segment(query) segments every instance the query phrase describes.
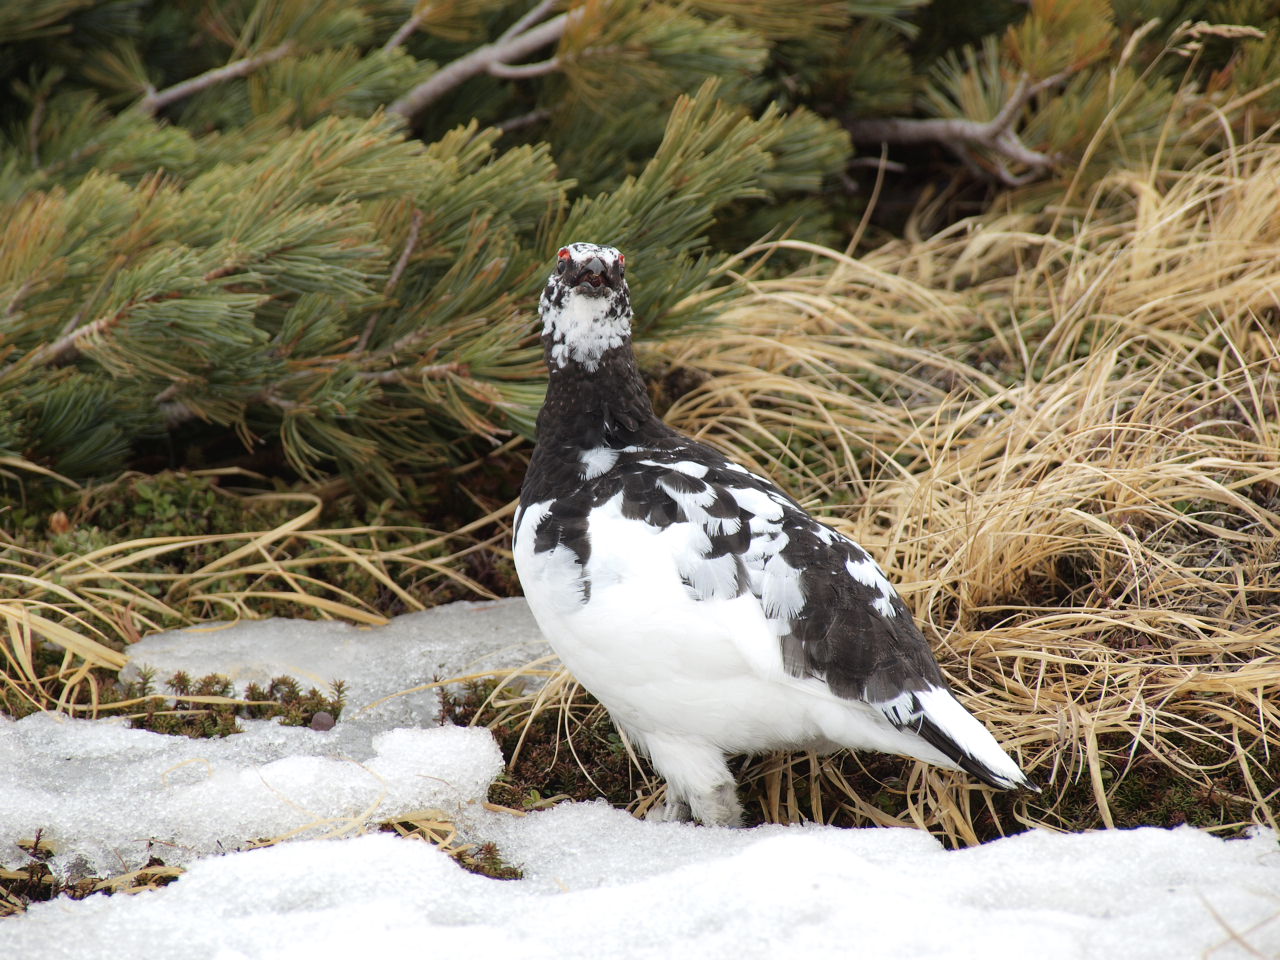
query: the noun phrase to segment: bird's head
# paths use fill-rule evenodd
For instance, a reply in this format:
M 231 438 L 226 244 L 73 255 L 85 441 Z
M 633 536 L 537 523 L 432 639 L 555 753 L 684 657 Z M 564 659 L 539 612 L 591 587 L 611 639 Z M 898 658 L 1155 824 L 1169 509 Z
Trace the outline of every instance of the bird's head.
M 613 247 L 580 242 L 560 248 L 555 266 L 548 279 L 540 300 L 539 311 L 543 321 L 543 337 L 550 364 L 561 367 L 577 363 L 594 372 L 606 350 L 622 346 L 629 339 L 632 314 L 625 274 L 625 256 Z

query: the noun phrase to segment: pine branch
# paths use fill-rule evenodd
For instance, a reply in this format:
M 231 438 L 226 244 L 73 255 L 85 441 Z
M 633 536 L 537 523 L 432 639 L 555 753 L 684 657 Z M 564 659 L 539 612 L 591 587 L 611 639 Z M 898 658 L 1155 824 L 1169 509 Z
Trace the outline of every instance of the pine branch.
M 351 374 L 357 379 L 382 385 L 404 384 L 422 380 L 443 380 L 453 376 L 468 377 L 470 373 L 468 364 L 452 360 L 451 362 L 390 368 L 378 371 L 359 370 Z M 305 404 L 282 396 L 279 391 L 293 381 L 315 377 L 314 371 L 299 371 L 287 375 L 245 399 L 243 407 L 247 408 L 255 404 L 266 404 L 287 413 L 303 409 Z M 151 399 L 163 412 L 166 425 L 169 429 L 201 417 L 201 413 L 184 403 L 176 401 L 177 396 L 187 384 L 175 381 Z
M 74 361 L 80 354 L 78 343 L 81 338 L 99 333 L 118 322 L 135 304 L 131 302 L 112 314 L 105 315 L 92 322 L 75 328 L 61 336 L 58 340 L 36 352 L 32 362 L 36 364 L 62 365 Z
M 39 151 L 40 138 L 39 132 L 44 119 L 47 103 L 46 96 L 40 95 L 33 104 L 32 112 L 27 125 L 28 149 L 32 164 L 37 170 L 40 166 Z
M 418 242 L 419 235 L 424 219 L 422 212 L 415 208 L 404 247 L 384 287 L 384 295 L 389 296 L 398 283 Z M 368 319 L 361 335 L 354 348 L 354 352 L 359 353 L 364 351 L 381 316 L 381 311 L 375 311 Z
M 6 317 L 11 317 L 18 313 L 21 308 L 22 301 L 33 288 L 35 284 L 33 279 L 29 278 L 13 293 L 5 307 L 3 315 Z
M 148 93 L 139 104 L 139 108 L 149 115 L 153 115 L 171 104 L 217 84 L 248 75 L 261 67 L 287 56 L 293 49 L 293 41 L 287 41 L 258 55 L 243 58 L 213 69 L 160 91 L 148 86 Z
M 893 118 L 856 120 L 847 125 L 854 141 L 904 145 L 936 142 L 948 147 L 972 170 L 992 173 L 976 163 L 972 152 L 977 149 L 988 150 L 1000 158 L 1031 168 L 1026 174 L 1016 175 L 1002 163 L 995 164 L 994 176 L 1006 186 L 1018 186 L 1027 182 L 1040 172 L 1061 161 L 1061 157 L 1034 150 L 1022 142 L 1013 127 L 1022 110 L 1037 95 L 1068 78 L 1075 70 L 1066 70 L 1031 85 L 1025 73 L 1019 80 L 1011 96 L 992 120 L 979 121 L 962 118 L 935 118 L 927 119 Z
M 419 328 L 403 335 L 388 347 L 366 354 L 361 360 L 361 366 L 366 367 L 373 366 L 389 360 L 393 363 L 400 354 L 408 351 L 422 342 L 438 335 L 435 330 L 424 328 Z M 377 377 L 381 371 L 366 371 L 360 375 Z
M 497 71 L 510 67 L 511 61 L 519 59 L 542 47 L 559 40 L 569 25 L 583 15 L 582 8 L 558 15 L 550 20 L 530 26 L 554 7 L 555 3 L 544 0 L 518 21 L 494 42 L 483 45 L 442 68 L 429 78 L 395 101 L 389 108 L 390 112 L 397 113 L 410 120 L 432 103 L 457 86 L 482 72 L 502 76 Z
M 103 315 L 95 320 L 82 324 L 83 310 L 76 313 L 67 323 L 62 334 L 57 340 L 38 349 L 30 355 L 29 362 L 35 365 L 62 366 L 73 362 L 81 356 L 79 344 L 82 339 L 94 336 L 114 326 L 126 317 L 141 304 L 154 303 L 178 298 L 180 294 L 173 292 L 163 292 L 130 300 L 111 313 Z M 222 278 L 236 269 L 228 264 L 208 272 L 201 279 L 206 283 Z

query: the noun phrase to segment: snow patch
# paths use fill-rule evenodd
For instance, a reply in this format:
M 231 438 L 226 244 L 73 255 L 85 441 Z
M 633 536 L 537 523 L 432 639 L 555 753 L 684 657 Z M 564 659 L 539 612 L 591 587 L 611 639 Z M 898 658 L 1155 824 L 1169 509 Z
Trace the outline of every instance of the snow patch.
M 265 958 L 417 954 L 526 955 L 627 960 L 679 956 L 748 960 L 778 956 L 914 958 L 941 960 L 1032 953 L 1040 960 L 1270 957 L 1280 951 L 1280 848 L 1271 830 L 1228 842 L 1190 828 L 1105 831 L 1071 835 L 1034 831 L 966 850 L 948 851 L 924 832 L 893 829 L 836 829 L 809 824 L 738 831 L 639 821 L 602 803 L 568 804 L 520 818 L 480 804 L 501 760 L 487 731 L 428 726 L 432 701 L 403 712 L 370 704 L 428 673 L 455 674 L 467 665 L 529 659 L 545 650 L 522 600 L 494 605 L 457 605 L 369 630 L 327 624 L 276 621 L 162 635 L 134 646 L 160 672 L 231 672 L 243 682 L 305 665 L 319 681 L 340 675 L 359 693 L 332 731 L 319 732 L 261 721 L 222 741 L 188 740 L 127 729 L 120 721 L 85 721 L 44 714 L 0 722 L 0 863 L 18 867 L 26 857 L 14 844 L 40 830 L 60 848 L 51 865 L 61 876 L 120 872 L 152 855 L 190 868 L 176 883 L 150 893 L 33 904 L 26 914 L 0 922 L 3 955 L 125 960 L 177 953 L 192 957 Z M 460 822 L 470 838 L 495 841 L 506 860 L 524 867 L 525 880 L 501 881 L 470 875 L 428 844 L 379 834 L 315 840 L 424 807 L 437 807 Z M 296 840 L 265 849 L 217 854 L 307 824 Z
M 152 855 L 171 865 L 185 865 L 200 857 L 244 847 L 252 841 L 290 834 L 300 838 L 352 833 L 423 808 L 436 808 L 461 817 L 503 769 L 503 760 L 488 730 L 453 727 L 401 728 L 362 737 L 358 727 L 341 721 L 329 732 L 281 726 L 272 721 L 241 721 L 245 732 L 220 739 L 192 739 L 130 729 L 121 721 L 93 721 L 36 713 L 19 721 L 0 721 L 0 764 L 17 774 L 0 781 L 0 863 L 13 869 L 28 860 L 16 843 L 40 833 L 56 852 L 49 865 L 60 877 L 115 874 L 143 866 Z
M 378 954 L 397 956 L 461 951 L 484 957 L 502 950 L 580 960 L 692 956 L 746 960 L 782 956 L 845 957 L 856 933 L 857 955 L 897 960 L 999 956 L 1024 947 L 1045 960 L 1138 960 L 1251 955 L 1232 940 L 1229 924 L 1254 951 L 1269 956 L 1280 944 L 1276 899 L 1280 867 L 1273 834 L 1228 843 L 1188 829 L 1116 831 L 1070 836 L 1033 832 L 965 851 L 948 852 L 925 833 L 890 829 L 840 830 L 809 825 L 737 831 L 640 822 L 601 804 L 571 804 L 521 819 L 505 818 L 496 836 L 505 854 L 525 864 L 526 880 L 504 882 L 468 875 L 428 844 L 379 835 L 336 841 L 308 841 L 199 861 L 178 882 L 153 893 L 34 905 L 27 915 L 7 922 L 0 937 L 12 955 L 47 956 L 51 944 L 82 960 L 145 957 L 180 948 L 190 956 L 276 958 Z

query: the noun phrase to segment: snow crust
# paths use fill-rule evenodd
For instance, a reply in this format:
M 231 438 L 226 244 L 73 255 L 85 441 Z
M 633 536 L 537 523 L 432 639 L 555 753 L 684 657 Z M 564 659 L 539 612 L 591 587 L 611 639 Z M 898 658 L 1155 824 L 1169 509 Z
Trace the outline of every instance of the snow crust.
M 487 730 L 437 727 L 439 691 L 413 689 L 436 679 L 518 665 L 548 652 L 522 600 L 491 603 L 461 603 L 396 618 L 386 627 L 364 628 L 333 622 L 272 620 L 191 628 L 156 634 L 132 646 L 125 677 L 132 680 L 144 666 L 163 679 L 182 669 L 195 678 L 215 671 L 230 676 L 238 691 L 285 673 L 325 689 L 335 678 L 347 682 L 347 705 L 337 726 L 326 732 L 278 725 L 275 721 L 241 721 L 245 732 L 222 739 L 189 739 L 130 729 L 123 720 L 79 720 L 51 714 L 35 714 L 16 722 L 0 718 L 0 866 L 15 867 L 28 859 L 16 842 L 31 839 L 38 828 L 56 852 L 49 866 L 60 876 L 106 875 L 137 869 L 155 855 L 170 865 L 184 866 L 197 857 L 242 848 L 254 841 L 288 835 L 300 838 L 341 835 L 418 810 L 436 809 L 455 819 L 480 800 L 502 768 L 501 755 Z
M 1071 835 L 1031 832 L 968 850 L 948 851 L 922 831 L 882 829 L 844 830 L 810 825 L 731 830 L 639 821 L 602 803 L 566 804 L 521 818 L 480 805 L 502 761 L 488 731 L 433 726 L 436 699 L 428 694 L 382 699 L 435 676 L 524 662 L 545 652 L 522 601 L 486 605 L 464 604 L 399 618 L 384 629 L 279 621 L 159 635 L 130 651 L 164 677 L 175 670 L 230 673 L 242 684 L 287 672 L 313 684 L 343 677 L 353 694 L 340 722 L 325 733 L 256 721 L 224 741 L 194 741 L 131 730 L 116 721 L 79 721 L 44 714 L 0 723 L 0 862 L 12 868 L 26 861 L 15 843 L 40 829 L 60 849 L 52 866 L 63 875 L 120 873 L 154 856 L 189 869 L 177 882 L 151 893 L 34 904 L 25 915 L 0 922 L 0 956 L 127 958 L 180 954 L 194 959 L 341 957 L 357 954 L 497 956 L 499 951 L 564 958 L 758 958 L 788 956 L 906 958 L 1232 958 L 1280 953 L 1280 847 L 1271 831 L 1228 842 L 1191 829 L 1110 831 Z M 375 823 L 434 807 L 525 869 L 523 881 L 501 881 L 470 875 L 428 844 L 373 831 Z M 245 850 L 252 840 L 294 832 L 295 839 L 269 848 Z
M 283 673 L 324 691 L 335 678 L 347 683 L 348 707 L 342 719 L 381 730 L 396 725 L 426 725 L 436 721 L 439 699 L 435 689 L 388 697 L 435 680 L 522 664 L 550 652 L 522 598 L 490 602 L 461 602 L 394 618 L 388 625 L 376 627 L 278 618 L 233 624 L 209 624 L 151 635 L 130 648 L 131 662 L 121 674 L 127 680 L 135 679 L 142 668 L 153 668 L 158 681 L 181 670 L 196 678 L 215 671 L 229 677 L 241 692 L 250 682 L 262 684 Z
M 37 714 L 20 721 L 0 721 L 0 767 L 19 774 L 0 785 L 0 860 L 11 869 L 28 860 L 16 841 L 32 838 L 38 828 L 56 852 L 49 866 L 62 877 L 114 874 L 143 867 L 153 855 L 170 865 L 186 865 L 197 857 L 240 848 L 255 840 L 290 835 L 309 837 L 343 834 L 420 809 L 438 809 L 454 819 L 484 794 L 504 763 L 488 731 L 453 727 L 391 729 L 368 738 L 345 738 L 341 723 L 324 733 L 262 721 L 244 722 L 245 733 L 218 740 L 194 740 L 129 729 L 120 722 L 79 720 Z

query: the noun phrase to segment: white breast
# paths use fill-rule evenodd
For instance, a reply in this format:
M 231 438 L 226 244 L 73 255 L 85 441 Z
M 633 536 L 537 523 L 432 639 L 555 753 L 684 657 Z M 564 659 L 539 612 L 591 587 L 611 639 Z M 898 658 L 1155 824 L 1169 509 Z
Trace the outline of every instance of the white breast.
M 523 511 L 516 537 L 515 561 L 531 610 L 550 643 L 575 677 L 607 707 L 616 722 L 643 741 L 649 732 L 682 734 L 712 742 L 731 752 L 770 748 L 784 743 L 803 744 L 824 738 L 816 712 L 831 697 L 822 682 L 786 676 L 777 635 L 756 598 L 750 592 L 731 599 L 693 600 L 679 574 L 679 558 L 706 537 L 696 524 L 676 523 L 662 529 L 622 516 L 620 495 L 590 512 L 589 521 L 591 552 L 586 571 L 591 599 L 581 603 L 577 564 L 565 564 L 561 548 L 534 554 L 536 524 L 547 513 L 548 504 L 533 504 Z

